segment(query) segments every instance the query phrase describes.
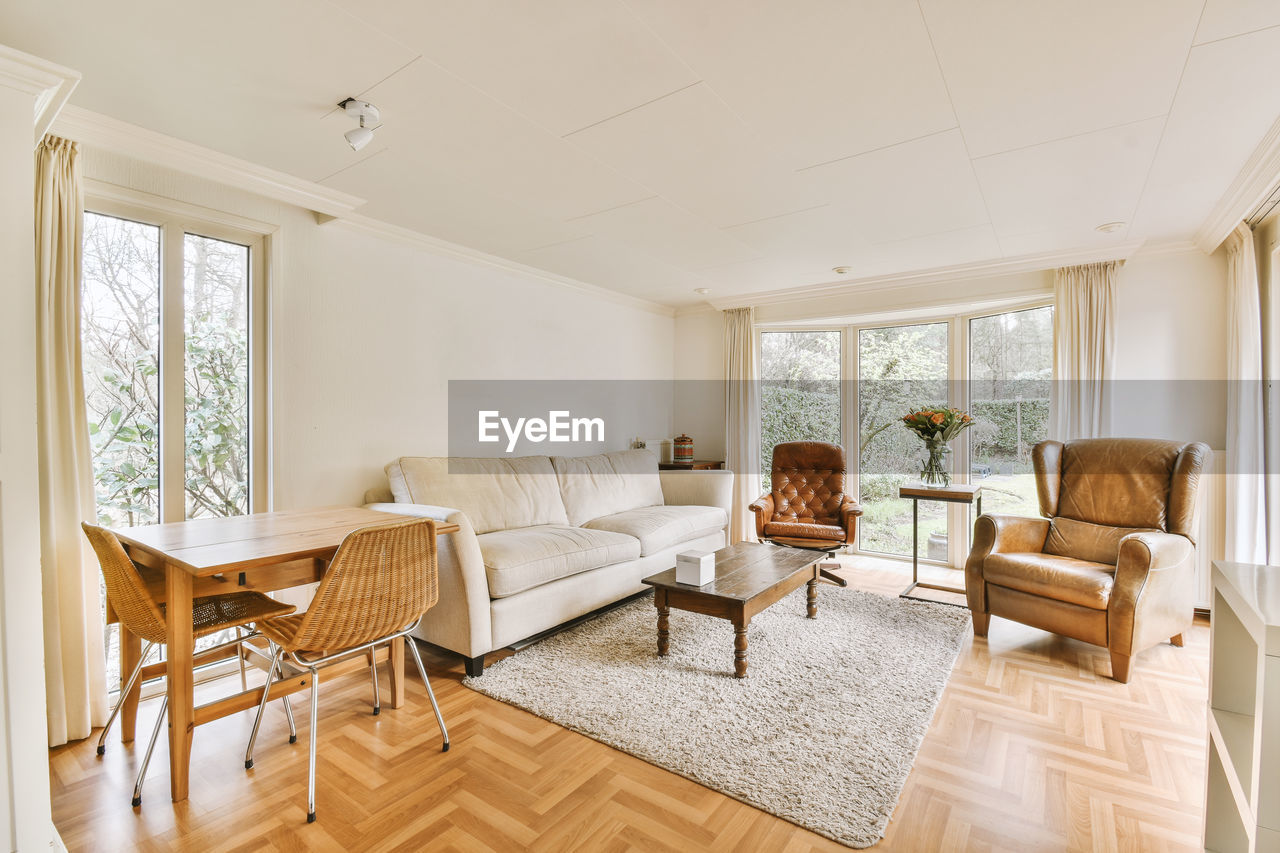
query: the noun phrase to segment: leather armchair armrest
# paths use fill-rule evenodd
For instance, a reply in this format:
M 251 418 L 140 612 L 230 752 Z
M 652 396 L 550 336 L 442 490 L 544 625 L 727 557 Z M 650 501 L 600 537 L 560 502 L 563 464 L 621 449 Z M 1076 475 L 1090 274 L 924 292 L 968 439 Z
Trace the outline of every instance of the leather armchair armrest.
M 1114 582 L 1108 609 L 1109 648 L 1127 655 L 1179 633 L 1191 624 L 1194 614 L 1194 547 L 1189 539 L 1181 535 L 1161 532 L 1143 532 L 1130 534 L 1121 539 Z
M 846 496 L 840 508 L 840 516 L 842 525 L 845 531 L 845 544 L 856 544 L 856 536 L 857 518 L 863 514 L 861 507 L 855 500 Z
M 1041 553 L 1050 528 L 1049 519 L 1016 516 L 985 514 L 978 518 L 975 524 L 972 548 L 965 565 L 966 591 L 971 610 L 975 613 L 986 613 L 987 609 L 982 566 L 986 557 L 993 553 Z
M 772 519 L 774 512 L 774 500 L 771 493 L 766 493 L 749 505 L 748 509 L 754 513 L 755 517 L 756 534 L 758 538 L 763 538 L 765 524 Z

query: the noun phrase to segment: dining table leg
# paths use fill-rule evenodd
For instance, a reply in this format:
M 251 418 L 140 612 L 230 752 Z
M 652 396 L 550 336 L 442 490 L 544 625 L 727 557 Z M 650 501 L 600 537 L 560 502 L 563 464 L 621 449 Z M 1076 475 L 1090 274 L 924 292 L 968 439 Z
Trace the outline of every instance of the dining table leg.
M 193 576 L 181 567 L 173 564 L 166 564 L 166 588 L 167 656 L 166 673 L 168 703 L 170 772 L 172 800 L 176 802 L 188 798 L 190 757 L 194 725 L 193 670 Z
M 400 637 L 392 640 L 389 646 L 389 665 L 391 693 L 390 705 L 393 709 L 403 707 L 405 700 L 405 639 Z
M 123 623 L 119 623 L 119 651 L 120 689 L 123 690 L 141 655 L 141 639 L 126 628 Z M 122 694 L 119 701 L 121 705 L 119 717 L 120 727 L 120 739 L 122 743 L 131 743 L 135 737 L 137 711 L 141 688 L 141 679 L 137 679 L 128 694 Z

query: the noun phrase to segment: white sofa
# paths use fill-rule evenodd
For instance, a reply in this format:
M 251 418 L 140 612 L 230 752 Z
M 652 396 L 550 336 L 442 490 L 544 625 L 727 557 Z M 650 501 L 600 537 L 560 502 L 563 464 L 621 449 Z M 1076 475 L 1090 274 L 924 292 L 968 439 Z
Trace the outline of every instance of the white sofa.
M 439 602 L 421 623 L 416 636 L 465 656 L 469 676 L 481 675 L 486 653 L 516 643 L 644 589 L 640 579 L 674 566 L 677 552 L 724 547 L 734 474 L 727 471 L 658 471 L 656 456 L 642 449 L 583 457 L 524 457 L 509 459 L 402 457 L 387 465 L 388 487 L 365 493 L 368 508 L 458 523 L 460 531 L 441 538 L 439 553 Z

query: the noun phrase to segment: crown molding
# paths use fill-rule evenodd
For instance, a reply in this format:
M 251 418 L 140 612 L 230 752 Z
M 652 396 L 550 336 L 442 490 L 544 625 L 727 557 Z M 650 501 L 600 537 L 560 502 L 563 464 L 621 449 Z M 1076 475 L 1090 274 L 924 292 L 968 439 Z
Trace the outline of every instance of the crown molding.
M 983 277 L 994 277 L 1052 269 L 1057 267 L 1114 260 L 1127 260 L 1142 247 L 1141 241 L 1101 248 L 1097 247 L 1030 255 L 926 269 L 889 275 L 753 293 L 710 300 L 712 307 L 722 310 L 739 307 L 779 304 L 824 297 L 908 288 L 917 285 Z
M 382 238 L 431 253 L 497 269 L 522 276 L 536 279 L 571 290 L 665 317 L 674 317 L 677 311 L 672 306 L 647 300 L 564 276 L 421 233 L 417 231 L 358 214 L 352 214 L 332 221 L 324 228 L 342 228 Z
M 79 72 L 5 46 L 0 44 L 0 85 L 34 96 L 34 144 L 38 144 L 53 123 L 81 79 Z
M 338 217 L 348 215 L 366 202 L 361 198 L 148 129 L 78 107 L 67 106 L 58 117 L 53 127 L 58 134 L 93 147 L 192 175 L 329 216 Z
M 1138 257 L 1143 257 L 1173 254 L 1185 254 L 1190 253 L 1205 254 L 1194 240 L 1190 239 L 1151 244 L 1144 244 L 1133 256 Z
M 1207 254 L 1215 251 L 1232 231 L 1255 211 L 1280 184 L 1280 117 L 1262 139 L 1224 194 L 1215 205 L 1195 236 L 1196 245 Z
M 721 311 L 708 302 L 700 302 L 681 306 L 675 309 L 674 316 L 680 318 L 714 313 L 718 315 Z

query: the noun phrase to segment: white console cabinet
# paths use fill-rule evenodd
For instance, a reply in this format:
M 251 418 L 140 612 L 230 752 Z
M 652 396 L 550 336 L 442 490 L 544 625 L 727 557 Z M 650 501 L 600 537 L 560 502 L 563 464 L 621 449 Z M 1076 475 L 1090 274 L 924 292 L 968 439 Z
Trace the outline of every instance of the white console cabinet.
M 1212 603 L 1208 757 L 1204 845 L 1210 851 L 1262 851 L 1280 853 L 1280 567 L 1214 561 L 1212 572 Z

